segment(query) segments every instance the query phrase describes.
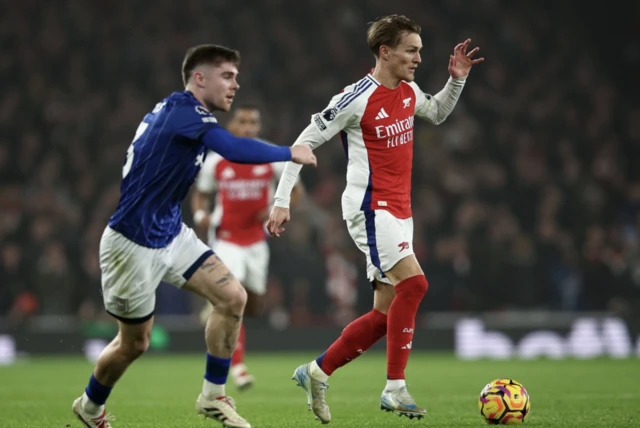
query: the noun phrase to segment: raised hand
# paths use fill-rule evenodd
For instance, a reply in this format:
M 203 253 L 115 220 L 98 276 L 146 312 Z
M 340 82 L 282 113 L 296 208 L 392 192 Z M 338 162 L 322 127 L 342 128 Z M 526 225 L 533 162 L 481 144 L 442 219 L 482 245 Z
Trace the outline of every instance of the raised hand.
M 468 76 L 472 66 L 484 61 L 483 57 L 474 59 L 473 56 L 479 52 L 479 47 L 475 47 L 471 51 L 467 53 L 467 49 L 472 39 L 468 39 L 465 41 L 457 45 L 454 49 L 453 55 L 450 55 L 448 70 L 452 78 L 459 78 Z

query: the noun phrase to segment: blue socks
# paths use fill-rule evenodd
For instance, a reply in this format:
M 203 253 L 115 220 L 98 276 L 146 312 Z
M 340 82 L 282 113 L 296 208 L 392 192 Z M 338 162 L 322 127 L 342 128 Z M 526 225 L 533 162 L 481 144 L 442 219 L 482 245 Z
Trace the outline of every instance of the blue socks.
M 206 369 L 204 377 L 207 381 L 216 385 L 220 385 L 224 386 L 226 384 L 231 362 L 231 358 L 220 358 L 212 356 L 207 353 L 206 360 Z M 104 405 L 108 398 L 113 388 L 102 384 L 92 375 L 85 390 L 87 397 L 94 403 L 99 406 Z M 224 395 L 223 389 L 219 395 Z
M 100 406 L 104 405 L 111 392 L 112 387 L 108 387 L 98 382 L 92 374 L 87 387 L 86 386 L 85 392 L 90 400 L 96 404 Z
M 204 377 L 207 381 L 218 385 L 222 385 L 226 384 L 229 371 L 231 363 L 231 358 L 221 358 L 215 357 L 207 353 L 206 360 L 206 369 Z

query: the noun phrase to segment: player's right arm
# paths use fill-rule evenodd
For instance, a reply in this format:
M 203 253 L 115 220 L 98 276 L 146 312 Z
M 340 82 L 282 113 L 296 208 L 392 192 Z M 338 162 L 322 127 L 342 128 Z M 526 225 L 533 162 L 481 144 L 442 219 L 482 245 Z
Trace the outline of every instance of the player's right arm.
M 209 149 L 219 154 L 230 161 L 238 163 L 267 163 L 283 161 L 291 161 L 302 164 L 309 164 L 316 165 L 316 159 L 309 147 L 283 147 L 248 138 L 236 137 L 218 124 L 216 118 L 201 105 L 197 104 L 184 103 L 175 106 L 175 111 L 171 111 L 175 128 L 177 134 L 193 140 L 199 140 Z
M 355 86 L 333 97 L 323 112 L 312 115 L 311 122 L 302 132 L 294 143 L 292 147 L 305 146 L 315 149 L 329 140 L 352 123 L 355 117 L 355 110 L 358 103 L 354 101 L 358 94 L 354 92 Z M 277 237 L 284 230 L 281 226 L 290 220 L 290 208 L 292 191 L 297 182 L 302 165 L 287 162 L 280 178 L 274 197 L 274 205 L 267 225 L 267 229 L 271 235 Z

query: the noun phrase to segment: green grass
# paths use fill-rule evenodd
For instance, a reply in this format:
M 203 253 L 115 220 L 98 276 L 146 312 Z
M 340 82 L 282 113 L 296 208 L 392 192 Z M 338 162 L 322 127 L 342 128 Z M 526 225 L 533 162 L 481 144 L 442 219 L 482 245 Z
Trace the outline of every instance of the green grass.
M 385 360 L 383 354 L 367 354 L 347 367 L 337 371 L 332 378 L 327 400 L 332 410 L 332 427 L 462 427 L 485 426 L 477 409 L 477 396 L 486 383 L 498 377 L 511 377 L 523 383 L 531 394 L 532 412 L 524 425 L 540 427 L 619 427 L 640 426 L 640 364 L 639 360 L 545 361 L 492 361 L 460 362 L 450 356 L 413 353 L 407 374 L 411 392 L 428 411 L 427 417 L 420 421 L 401 418 L 379 410 L 379 396 L 385 381 Z M 134 364 L 114 390 L 108 404 L 109 411 L 116 415 L 115 428 L 136 427 L 202 427 L 219 426 L 216 422 L 195 416 L 194 403 L 201 387 L 204 362 L 204 356 L 167 357 L 147 356 Z M 93 366 L 81 359 L 41 358 L 0 368 L 0 427 L 81 427 L 70 412 L 71 402 L 82 392 Z M 230 386 L 227 391 L 237 399 L 239 411 L 256 427 L 321 427 L 307 410 L 304 394 L 289 378 L 298 364 L 308 361 L 314 355 L 270 354 L 250 355 L 247 362 L 258 381 L 254 389 L 239 394 Z

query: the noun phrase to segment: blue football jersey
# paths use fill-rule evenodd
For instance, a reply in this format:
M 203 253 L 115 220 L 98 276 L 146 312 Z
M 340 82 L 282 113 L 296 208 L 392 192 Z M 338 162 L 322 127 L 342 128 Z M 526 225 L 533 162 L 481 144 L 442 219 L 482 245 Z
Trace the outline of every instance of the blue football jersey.
M 110 219 L 109 226 L 137 244 L 151 248 L 165 248 L 180 232 L 182 224 L 181 205 L 197 175 L 206 157 L 206 148 L 199 139 L 207 130 L 219 126 L 215 117 L 200 104 L 189 91 L 173 93 L 155 106 L 152 112 L 148 113 L 138 127 L 133 140 L 127 152 L 123 173 L 120 199 L 115 212 Z

